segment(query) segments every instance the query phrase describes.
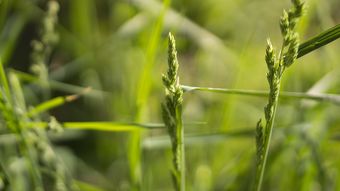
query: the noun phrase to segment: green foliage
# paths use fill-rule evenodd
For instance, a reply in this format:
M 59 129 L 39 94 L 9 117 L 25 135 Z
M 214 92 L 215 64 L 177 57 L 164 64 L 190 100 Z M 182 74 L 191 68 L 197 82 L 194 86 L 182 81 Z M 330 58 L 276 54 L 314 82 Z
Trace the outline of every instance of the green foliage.
M 308 8 L 306 16 L 300 19 L 304 11 L 304 4 L 298 0 L 292 0 L 293 8 L 283 12 L 280 20 L 276 19 L 288 1 L 237 1 L 209 0 L 202 2 L 195 1 L 165 0 L 98 1 L 84 0 L 61 1 L 53 0 L 0 0 L 0 56 L 4 64 L 0 68 L 0 190 L 16 191 L 35 190 L 120 190 L 124 191 L 131 190 L 248 190 L 254 189 L 283 191 L 290 190 L 339 190 L 340 158 L 338 154 L 340 89 L 338 54 L 339 23 L 339 0 L 319 1 L 305 1 Z M 263 59 L 262 47 L 268 34 L 272 34 L 267 43 L 265 59 L 267 66 L 261 64 Z M 176 32 L 176 46 L 173 35 L 166 36 L 170 30 Z M 273 47 L 281 38 L 283 42 L 280 48 Z M 166 54 L 168 52 L 168 68 L 165 70 Z M 161 81 L 159 74 L 166 70 Z M 269 103 L 262 110 L 266 98 Z M 298 58 L 300 64 L 294 64 Z M 275 27 L 278 22 L 281 28 Z M 262 75 L 267 70 L 267 76 Z

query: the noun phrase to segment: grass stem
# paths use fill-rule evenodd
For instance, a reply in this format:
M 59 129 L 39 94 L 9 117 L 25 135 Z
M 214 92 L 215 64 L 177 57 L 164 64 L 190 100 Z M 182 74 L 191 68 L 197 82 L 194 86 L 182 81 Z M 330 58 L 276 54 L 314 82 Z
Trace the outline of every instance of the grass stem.
M 258 90 L 236 89 L 217 88 L 207 87 L 203 87 L 193 86 L 181 85 L 182 89 L 183 89 L 184 93 L 189 92 L 197 91 L 204 92 L 219 93 L 233 95 L 255 96 L 256 97 L 267 97 L 269 94 L 269 92 L 264 90 Z M 317 94 L 313 93 L 293 92 L 281 91 L 280 94 L 280 98 L 288 98 L 303 99 L 307 99 L 322 102 L 329 102 L 338 105 L 340 105 L 340 95 L 334 94 Z

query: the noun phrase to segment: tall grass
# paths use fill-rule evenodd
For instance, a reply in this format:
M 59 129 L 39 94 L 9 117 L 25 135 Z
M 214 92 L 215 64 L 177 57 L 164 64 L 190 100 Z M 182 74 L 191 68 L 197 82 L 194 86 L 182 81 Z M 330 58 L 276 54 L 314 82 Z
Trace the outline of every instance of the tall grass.
M 160 44 L 161 32 L 162 27 L 163 29 L 164 15 L 166 12 L 170 2 L 169 0 L 164 0 L 162 9 L 152 29 L 152 33 L 148 42 L 149 42 L 146 46 L 146 54 L 145 63 L 142 63 L 143 67 L 141 71 L 140 77 L 138 80 L 138 85 L 136 99 L 136 104 L 134 116 L 133 120 L 139 123 L 143 121 L 143 114 L 151 89 L 152 85 L 152 81 L 151 77 L 153 68 L 155 64 L 157 49 L 158 44 Z M 133 190 L 140 190 L 142 182 L 142 156 L 141 146 L 142 132 L 138 131 L 133 131 L 129 139 L 128 152 L 130 171 L 130 176 L 133 183 Z
M 311 14 L 306 16 L 301 25 L 297 26 L 304 4 L 298 0 L 292 0 L 294 7 L 288 11 L 284 11 L 280 21 L 282 47 L 277 51 L 268 39 L 266 54 L 268 90 L 261 90 L 265 78 L 259 61 L 263 54 L 256 43 L 264 41 L 265 35 L 262 30 L 273 32 L 271 18 L 278 16 L 267 8 L 270 3 L 272 10 L 280 9 L 284 2 L 212 1 L 175 1 L 165 0 L 161 3 L 155 0 L 111 1 L 52 1 L 0 0 L 0 54 L 3 61 L 0 68 L 0 190 L 85 190 L 227 190 L 256 190 L 335 190 L 339 188 L 337 172 L 340 166 L 337 161 L 338 123 L 338 108 L 340 101 L 338 93 L 337 44 L 333 43 L 315 54 L 307 55 L 340 38 L 339 24 L 331 23 L 336 16 L 331 8 L 325 11 L 330 3 L 337 4 L 334 0 L 329 2 L 313 1 Z M 161 84 L 159 74 L 165 70 L 166 38 L 168 41 L 168 67 Z M 263 116 L 255 129 L 253 124 L 263 112 L 262 107 L 267 97 L 268 101 Z M 334 26 L 316 35 L 319 26 Z M 171 33 L 166 37 L 167 32 L 176 30 L 176 43 Z M 299 38 L 297 33 L 301 28 L 306 31 Z M 279 39 L 273 34 L 271 40 L 276 43 Z M 167 151 L 171 151 L 171 165 L 166 162 L 170 159 Z M 257 142 L 257 148 L 253 149 L 254 136 Z M 303 42 L 304 36 L 315 36 Z M 177 56 L 176 46 L 182 51 Z M 34 28 L 35 34 L 26 33 Z M 254 157 L 257 163 L 254 173 Z M 261 19 L 255 17 L 260 12 Z M 294 65 L 297 59 L 302 61 Z
M 299 37 L 295 28 L 298 20 L 301 16 L 304 8 L 304 4 L 298 0 L 292 0 L 294 7 L 287 12 L 284 11 L 280 21 L 280 27 L 283 38 L 282 46 L 277 56 L 269 39 L 268 41 L 265 58 L 268 70 L 267 77 L 270 89 L 269 90 L 268 103 L 264 109 L 265 125 L 263 125 L 261 118 L 257 124 L 256 131 L 257 161 L 257 167 L 255 185 L 255 190 L 259 191 L 261 190 L 264 173 L 268 156 L 272 133 L 274 125 L 274 122 L 278 105 L 278 100 L 280 92 L 281 79 L 285 70 L 294 63 L 298 55 L 299 43 Z
M 183 91 L 180 85 L 178 73 L 179 64 L 177 58 L 177 53 L 175 40 L 171 33 L 169 33 L 168 41 L 169 45 L 168 52 L 168 70 L 166 74 L 162 78 L 165 88 L 165 102 L 162 106 L 163 120 L 168 130 L 170 138 L 172 143 L 173 165 L 172 175 L 176 191 L 185 191 L 185 158 L 184 135 L 184 129 L 182 119 L 182 111 Z

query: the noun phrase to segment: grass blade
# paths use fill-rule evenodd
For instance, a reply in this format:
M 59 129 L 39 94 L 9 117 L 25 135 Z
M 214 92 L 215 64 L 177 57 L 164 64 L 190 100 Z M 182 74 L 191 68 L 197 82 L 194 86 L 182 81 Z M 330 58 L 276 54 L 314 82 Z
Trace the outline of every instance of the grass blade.
M 88 91 L 86 94 L 92 96 L 97 97 L 101 97 L 102 95 L 107 96 L 111 95 L 111 93 L 109 92 L 104 91 L 96 89 L 92 89 L 92 87 L 90 92 L 89 90 L 88 92 L 89 87 L 84 87 L 65 83 L 50 79 L 48 82 L 50 86 L 50 88 L 70 93 L 78 94 L 82 94 L 82 92 L 87 91 Z M 15 73 L 20 80 L 27 82 L 40 84 L 42 83 L 41 79 L 35 76 L 28 73 L 27 73 L 13 69 L 11 69 L 10 68 L 11 72 Z
M 32 110 L 28 111 L 26 115 L 29 117 L 32 117 L 37 115 L 41 113 L 49 110 L 62 105 L 66 103 L 71 102 L 79 98 L 81 94 L 86 93 L 86 92 L 90 90 L 89 88 L 87 89 L 86 89 L 80 94 L 76 94 L 67 96 L 59 96 L 44 102 L 31 109 Z
M 298 52 L 298 58 L 303 56 L 335 40 L 339 38 L 340 36 L 340 24 L 337 25 L 323 32 L 307 41 L 301 44 L 300 44 Z
M 163 26 L 164 17 L 170 3 L 170 0 L 163 0 L 163 6 L 159 15 L 152 29 L 148 44 L 146 44 L 146 52 L 145 61 L 143 64 L 143 68 L 140 75 L 137 85 L 138 85 L 136 97 L 136 107 L 134 119 L 135 121 L 140 122 L 142 119 L 142 113 L 148 100 L 149 95 L 152 87 L 152 79 L 151 79 L 153 67 L 154 67 L 157 53 L 157 48 L 159 43 L 160 43 Z M 142 175 L 142 160 L 141 143 L 142 135 L 137 131 L 131 133 L 128 142 L 129 146 L 128 153 L 128 157 L 130 169 L 130 175 L 132 182 L 133 186 L 132 190 L 141 190 L 143 176 Z
M 66 129 L 83 130 L 109 131 L 112 132 L 117 132 L 136 131 L 150 129 L 164 128 L 164 125 L 159 123 L 130 123 L 103 121 L 98 121 L 94 122 L 65 122 L 60 124 Z M 48 123 L 46 122 L 31 122 L 26 125 L 29 127 L 48 128 Z
M 0 39 L 1 44 L 0 45 L 0 55 L 5 65 L 6 65 L 8 61 L 11 57 L 13 53 L 15 47 L 19 36 L 23 30 L 27 20 L 24 16 L 20 15 L 15 15 L 17 16 L 11 16 L 7 21 L 5 25 L 5 29 L 2 33 Z
M 8 100 L 12 103 L 12 98 L 10 90 L 9 85 L 7 78 L 7 77 L 4 70 L 3 64 L 0 59 L 0 84 L 3 86 L 4 92 Z
M 82 181 L 76 180 L 74 180 L 73 183 L 78 187 L 79 187 L 80 190 L 85 191 L 104 191 L 104 190 L 98 187 L 88 183 Z
M 131 131 L 142 130 L 148 128 L 154 128 L 158 126 L 152 126 L 145 124 L 136 124 L 130 123 L 132 124 L 126 124 L 111 122 L 67 122 L 62 124 L 65 128 L 72 129 L 92 130 L 111 131 Z
M 205 133 L 201 133 L 189 134 L 185 135 L 185 145 L 188 146 L 195 146 L 199 144 L 205 145 L 214 143 L 218 143 L 234 138 L 253 138 L 254 133 L 255 133 L 253 129 L 243 129 L 245 130 L 241 130 L 233 132 L 227 132 Z M 143 148 L 148 149 L 160 149 L 167 148 L 171 147 L 171 142 L 169 137 L 167 136 L 156 136 L 158 137 L 153 137 L 143 140 L 143 145 L 142 143 Z

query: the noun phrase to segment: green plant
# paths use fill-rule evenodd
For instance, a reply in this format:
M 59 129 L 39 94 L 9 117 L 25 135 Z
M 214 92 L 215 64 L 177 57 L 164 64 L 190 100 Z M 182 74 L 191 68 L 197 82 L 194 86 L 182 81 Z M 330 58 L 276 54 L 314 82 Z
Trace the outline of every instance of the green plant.
M 6 124 L 4 129 L 1 130 L 9 134 L 14 135 L 15 139 L 14 144 L 18 146 L 20 152 L 13 154 L 5 154 L 2 160 L 3 171 L 6 174 L 5 181 L 8 185 L 4 185 L 6 189 L 8 187 L 14 190 L 44 190 L 43 176 L 50 176 L 54 183 L 55 189 L 59 191 L 66 190 L 70 190 L 72 185 L 65 168 L 63 162 L 58 158 L 49 142 L 45 131 L 35 125 L 31 128 L 27 128 L 29 123 L 33 121 L 40 121 L 40 119 L 36 117 L 32 119 L 26 116 L 26 105 L 21 88 L 20 84 L 17 78 L 14 74 L 10 74 L 9 81 L 1 65 L 0 70 L 1 82 L 0 86 L 1 90 L 0 99 L 1 115 Z M 28 177 L 24 176 L 26 172 L 30 175 Z M 23 185 L 28 184 L 24 187 L 19 187 Z
M 9 139 L 13 141 L 4 147 L 1 151 L 2 158 L 1 167 L 2 178 L 4 183 L 0 189 L 24 191 L 25 190 L 34 190 L 39 191 L 49 189 L 46 185 L 47 179 L 52 188 L 57 191 L 72 190 L 77 189 L 75 188 L 64 164 L 55 152 L 47 136 L 46 131 L 36 126 L 28 128 L 30 123 L 41 122 L 42 119 L 37 114 L 43 111 L 44 107 L 36 108 L 33 113 L 29 114 L 20 81 L 15 73 L 5 71 L 1 62 L 0 64 L 0 97 L 1 117 L 4 124 L 1 129 L 1 135 L 12 135 L 15 139 Z M 45 65 L 50 56 L 52 46 L 56 41 L 56 33 L 54 29 L 56 22 L 59 4 L 55 1 L 49 1 L 46 15 L 43 19 L 42 30 L 38 40 L 33 41 L 33 52 L 32 57 L 33 61 L 33 65 L 44 70 L 38 73 L 46 76 L 41 79 L 46 83 L 48 78 L 47 76 L 48 72 Z M 48 126 L 53 129 L 58 123 L 52 119 Z M 6 148 L 14 148 L 18 148 L 18 152 L 6 152 Z M 45 109 L 49 107 L 45 105 Z
M 268 69 L 267 78 L 269 85 L 269 93 L 267 106 L 264 108 L 265 124 L 262 124 L 262 119 L 257 123 L 256 132 L 257 160 L 257 165 L 255 185 L 255 190 L 260 191 L 261 189 L 267 159 L 269 150 L 271 137 L 273 129 L 280 91 L 280 86 L 282 77 L 285 70 L 294 63 L 298 55 L 299 43 L 299 37 L 295 29 L 298 20 L 303 13 L 304 5 L 300 0 L 292 0 L 294 7 L 287 12 L 284 9 L 280 22 L 280 27 L 283 40 L 281 49 L 277 56 L 276 54 L 269 39 L 268 38 L 265 59 Z
M 150 77 L 152 76 L 152 70 L 155 64 L 155 60 L 157 51 L 157 47 L 160 41 L 161 37 L 161 30 L 163 26 L 164 16 L 169 5 L 171 1 L 167 0 L 164 0 L 162 10 L 157 18 L 156 22 L 152 28 L 152 34 L 150 37 L 149 42 L 146 46 L 146 59 L 144 64 L 143 62 L 143 68 L 137 83 L 138 83 L 137 93 L 136 98 L 136 104 L 134 114 L 134 121 L 138 123 L 143 120 L 143 113 L 145 109 L 148 97 L 150 93 L 152 85 L 152 81 Z M 142 131 L 132 131 L 129 138 L 129 142 L 128 155 L 130 172 L 130 176 L 132 183 L 133 190 L 140 190 L 143 179 L 142 174 L 142 153 L 140 144 L 143 137 Z
M 171 139 L 172 146 L 173 162 L 173 166 L 172 175 L 174 183 L 176 190 L 181 191 L 185 191 L 185 159 L 184 136 L 184 130 L 182 120 L 182 113 L 183 91 L 179 83 L 178 70 L 179 66 L 177 58 L 177 54 L 175 40 L 171 33 L 169 33 L 168 40 L 169 45 L 168 50 L 168 70 L 166 74 L 162 76 L 163 83 L 165 87 L 165 101 L 162 105 L 163 120 L 168 130 L 169 135 Z
M 2 79 L 0 86 L 0 190 L 82 190 L 86 191 L 103 190 L 169 190 L 172 186 L 177 190 L 250 190 L 254 179 L 254 134 L 258 137 L 258 163 L 264 162 L 262 190 L 338 190 L 340 178 L 335 174 L 340 168 L 336 147 L 339 140 L 339 121 L 338 112 L 340 103 L 337 61 L 339 57 L 335 51 L 339 48 L 337 43 L 314 55 L 304 56 L 340 37 L 340 24 L 335 26 L 298 45 L 293 30 L 284 32 L 288 43 L 284 45 L 281 52 L 274 50 L 268 42 L 267 50 L 270 90 L 262 90 L 264 83 L 263 68 L 254 63 L 259 63 L 259 39 L 266 38 L 261 31 L 272 31 L 270 23 L 276 9 L 286 3 L 267 0 L 250 3 L 246 1 L 176 1 L 164 0 L 98 1 L 84 0 L 60 1 L 60 19 L 57 23 L 57 0 L 0 0 L 0 56 L 3 60 Z M 337 0 L 307 2 L 311 10 L 299 26 L 300 35 L 307 36 L 337 21 Z M 179 83 L 179 65 L 173 36 L 169 34 L 169 70 L 163 77 L 164 87 L 157 76 L 163 68 L 166 40 L 162 39 L 164 31 L 175 31 L 183 59 L 181 83 L 192 83 L 203 86 L 188 86 Z M 270 117 L 265 116 L 255 129 L 253 124 L 262 113 L 262 103 L 269 97 L 267 109 Z M 286 71 L 296 58 L 305 57 L 295 70 Z M 264 143 L 267 138 L 269 151 L 268 162 L 263 161 Z M 289 12 L 284 14 L 288 20 L 282 19 L 281 26 L 291 25 Z M 274 127 L 271 143 L 265 126 Z M 166 96 L 161 108 L 159 103 L 165 87 Z M 171 157 L 171 177 L 166 164 Z M 33 50 L 31 57 L 31 65 L 28 64 L 29 49 Z M 272 125 L 267 125 L 267 117 L 272 119 Z M 229 88 L 213 88 L 212 84 Z M 277 114 L 271 108 L 276 108 L 280 105 Z M 327 11 L 327 5 L 336 5 Z M 275 4 L 270 12 L 267 7 Z M 163 116 L 164 123 L 157 123 Z
M 44 89 L 44 96 L 47 100 L 50 96 L 48 90 L 49 90 L 49 86 L 48 82 L 49 76 L 48 68 L 47 64 L 51 54 L 53 46 L 57 43 L 58 39 L 58 34 L 56 30 L 56 26 L 58 19 L 59 5 L 57 1 L 52 0 L 47 2 L 47 10 L 44 17 L 42 18 L 41 25 L 41 30 L 38 39 L 32 40 L 31 44 L 33 51 L 31 56 L 32 58 L 32 63 L 31 68 L 32 72 L 36 74 L 41 80 L 41 84 Z

